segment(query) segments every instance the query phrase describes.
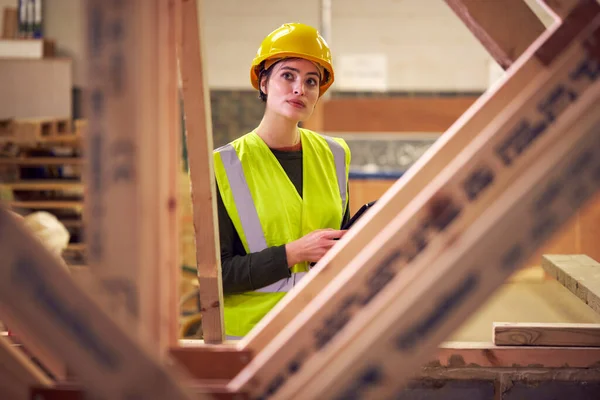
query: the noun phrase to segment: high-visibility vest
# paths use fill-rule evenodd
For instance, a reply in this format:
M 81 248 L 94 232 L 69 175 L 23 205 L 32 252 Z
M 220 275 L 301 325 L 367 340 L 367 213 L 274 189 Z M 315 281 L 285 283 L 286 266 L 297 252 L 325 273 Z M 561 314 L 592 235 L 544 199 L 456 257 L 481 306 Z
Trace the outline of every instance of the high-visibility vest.
M 303 180 L 303 192 L 301 197 L 279 162 L 264 141 L 253 131 L 214 151 L 214 163 L 216 180 L 223 202 L 247 253 L 257 252 L 269 247 L 284 245 L 298 239 L 314 230 L 328 228 L 339 229 L 348 204 L 347 187 L 350 159 L 350 150 L 344 140 L 321 135 L 306 129 L 300 129 L 302 144 Z M 306 261 L 291 267 L 291 276 L 254 291 L 224 295 L 224 318 L 226 335 L 237 337 L 245 336 L 310 269 Z

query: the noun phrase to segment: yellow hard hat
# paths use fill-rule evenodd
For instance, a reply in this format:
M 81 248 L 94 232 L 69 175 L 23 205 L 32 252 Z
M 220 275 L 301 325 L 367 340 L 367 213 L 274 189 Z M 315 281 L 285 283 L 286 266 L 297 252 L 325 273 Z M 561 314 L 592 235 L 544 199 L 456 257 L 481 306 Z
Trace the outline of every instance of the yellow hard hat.
M 320 96 L 324 94 L 334 81 L 331 52 L 325 40 L 315 28 L 301 23 L 287 23 L 270 33 L 262 42 L 252 63 L 250 74 L 252 86 L 259 91 L 259 75 L 263 66 L 263 61 L 273 60 L 277 60 L 285 58 L 302 58 L 316 63 L 322 67 L 326 72 L 322 77 L 320 84 Z

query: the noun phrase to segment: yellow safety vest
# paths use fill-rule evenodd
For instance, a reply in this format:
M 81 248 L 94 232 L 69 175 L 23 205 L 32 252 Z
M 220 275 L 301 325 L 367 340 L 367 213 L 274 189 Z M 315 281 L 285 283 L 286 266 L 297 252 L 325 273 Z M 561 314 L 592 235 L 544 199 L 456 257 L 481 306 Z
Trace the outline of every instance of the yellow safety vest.
M 344 140 L 321 135 L 306 129 L 300 129 L 302 143 L 303 181 L 303 193 L 301 197 L 277 159 L 262 139 L 253 131 L 214 151 L 214 163 L 216 179 L 223 202 L 247 253 L 257 252 L 269 247 L 284 245 L 318 229 L 330 228 L 339 229 L 348 204 L 347 187 L 350 159 L 350 150 Z M 283 297 L 309 270 L 308 263 L 304 262 L 291 267 L 292 276 L 254 291 L 224 296 L 224 314 L 226 335 L 236 337 L 245 336 Z

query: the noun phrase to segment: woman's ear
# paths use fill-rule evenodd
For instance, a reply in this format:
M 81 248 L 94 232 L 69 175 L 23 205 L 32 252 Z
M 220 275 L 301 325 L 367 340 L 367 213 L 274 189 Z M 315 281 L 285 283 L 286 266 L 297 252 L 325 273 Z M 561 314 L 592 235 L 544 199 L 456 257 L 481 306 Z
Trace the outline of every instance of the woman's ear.
M 265 76 L 261 77 L 260 87 L 261 91 L 265 94 L 267 94 L 267 77 L 263 77 Z

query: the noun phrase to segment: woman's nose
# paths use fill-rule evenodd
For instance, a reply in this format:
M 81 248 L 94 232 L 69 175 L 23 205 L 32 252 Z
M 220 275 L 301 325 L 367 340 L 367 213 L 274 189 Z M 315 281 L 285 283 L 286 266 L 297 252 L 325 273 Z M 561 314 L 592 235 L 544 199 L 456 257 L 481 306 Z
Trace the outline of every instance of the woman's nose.
M 294 87 L 294 94 L 299 95 L 304 95 L 304 85 L 301 83 L 296 83 Z

